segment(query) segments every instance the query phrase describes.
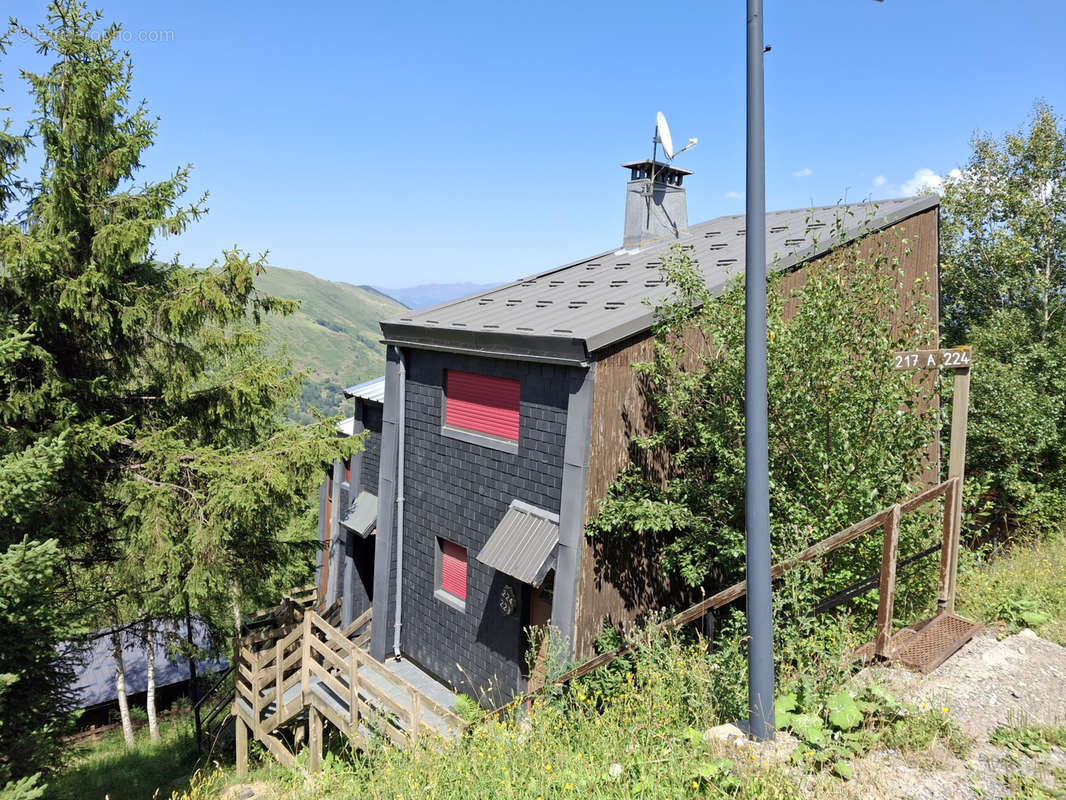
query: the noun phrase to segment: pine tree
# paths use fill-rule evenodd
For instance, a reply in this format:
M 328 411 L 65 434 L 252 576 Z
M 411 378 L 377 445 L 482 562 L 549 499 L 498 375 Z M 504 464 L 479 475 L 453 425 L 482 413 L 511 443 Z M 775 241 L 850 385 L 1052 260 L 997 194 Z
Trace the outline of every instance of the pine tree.
M 27 141 L 7 134 L 0 138 L 0 449 L 0 483 L 13 492 L 0 498 L 0 548 L 22 540 L 23 531 L 58 545 L 70 618 L 84 627 L 107 625 L 117 605 L 124 625 L 144 613 L 182 613 L 186 605 L 220 629 L 231 620 L 234 593 L 258 600 L 271 575 L 314 541 L 300 526 L 323 464 L 348 455 L 358 442 L 337 439 L 331 420 L 299 428 L 284 427 L 284 412 L 298 394 L 304 377 L 265 353 L 258 325 L 262 313 L 291 313 L 296 304 L 257 292 L 254 281 L 266 262 L 233 248 L 204 270 L 156 260 L 152 243 L 159 237 L 177 236 L 205 212 L 205 198 L 184 202 L 191 167 L 180 167 L 166 181 L 134 183 L 157 130 L 144 102 L 131 103 L 132 68 L 127 54 L 117 51 L 118 25 L 106 25 L 79 0 L 59 0 L 50 4 L 45 26 L 16 28 L 54 62 L 45 73 L 23 72 L 36 108 L 29 135 L 44 155 L 40 179 L 30 186 L 15 177 Z

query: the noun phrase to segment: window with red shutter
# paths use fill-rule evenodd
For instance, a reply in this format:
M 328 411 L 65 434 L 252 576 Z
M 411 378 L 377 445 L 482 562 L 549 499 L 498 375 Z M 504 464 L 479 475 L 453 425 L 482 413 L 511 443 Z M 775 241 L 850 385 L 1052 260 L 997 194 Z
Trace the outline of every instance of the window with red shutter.
M 467 550 L 452 542 L 438 538 L 440 564 L 439 581 L 438 588 L 459 599 L 465 601 L 467 590 Z
M 445 417 L 444 422 L 446 426 L 484 434 L 515 442 L 519 437 L 520 381 L 454 370 L 448 370 L 446 374 L 445 405 Z

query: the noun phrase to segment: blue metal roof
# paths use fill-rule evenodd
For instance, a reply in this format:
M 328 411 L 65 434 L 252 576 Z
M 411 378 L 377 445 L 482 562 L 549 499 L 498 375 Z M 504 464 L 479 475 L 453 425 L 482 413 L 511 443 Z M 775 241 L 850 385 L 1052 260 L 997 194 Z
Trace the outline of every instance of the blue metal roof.
M 377 378 L 346 388 L 344 393 L 346 397 L 355 397 L 367 401 L 379 404 L 383 404 L 385 391 L 385 377 L 381 376 Z
M 77 671 L 74 689 L 79 695 L 79 707 L 88 708 L 116 700 L 115 677 L 115 664 L 112 654 L 112 643 L 108 630 L 97 631 L 96 636 L 81 653 L 82 665 Z M 184 622 L 167 621 L 157 623 L 155 657 L 155 679 L 157 688 L 188 680 L 189 675 L 188 662 L 183 656 L 172 659 L 168 656 L 167 644 L 186 639 Z M 120 632 L 128 695 L 147 691 L 147 665 L 142 628 L 132 628 Z M 211 642 L 206 623 L 195 618 L 192 625 L 194 642 L 205 651 L 210 651 Z M 225 668 L 227 661 L 221 657 L 196 661 L 199 674 Z

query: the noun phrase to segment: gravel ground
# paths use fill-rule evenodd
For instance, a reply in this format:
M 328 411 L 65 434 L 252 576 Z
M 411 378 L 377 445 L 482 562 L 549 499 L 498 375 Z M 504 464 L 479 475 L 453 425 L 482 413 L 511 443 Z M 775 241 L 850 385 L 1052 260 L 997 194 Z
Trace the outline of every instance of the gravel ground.
M 980 633 L 953 657 L 925 677 L 902 669 L 874 667 L 862 671 L 857 680 L 875 680 L 903 701 L 938 709 L 947 706 L 950 716 L 974 742 L 969 757 L 960 760 L 942 745 L 915 756 L 905 756 L 895 751 L 880 750 L 852 762 L 857 777 L 841 787 L 843 796 L 859 798 L 900 798 L 1003 798 L 1011 796 L 1001 776 L 1013 774 L 1039 775 L 1047 780 L 1052 768 L 1066 768 L 1066 753 L 1057 748 L 1032 759 L 989 744 L 988 735 L 995 727 L 1034 724 L 1066 724 L 1066 649 L 1042 639 L 1028 629 L 998 641 L 994 629 Z

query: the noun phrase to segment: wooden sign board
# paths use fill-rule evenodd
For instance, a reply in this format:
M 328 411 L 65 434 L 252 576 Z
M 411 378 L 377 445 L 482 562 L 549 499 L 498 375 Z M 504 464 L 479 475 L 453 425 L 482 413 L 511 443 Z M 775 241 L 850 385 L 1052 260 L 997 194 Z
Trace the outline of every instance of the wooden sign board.
M 972 349 L 969 345 L 955 348 L 907 351 L 895 353 L 893 357 L 895 370 L 922 369 L 962 369 L 969 368 L 972 363 Z

